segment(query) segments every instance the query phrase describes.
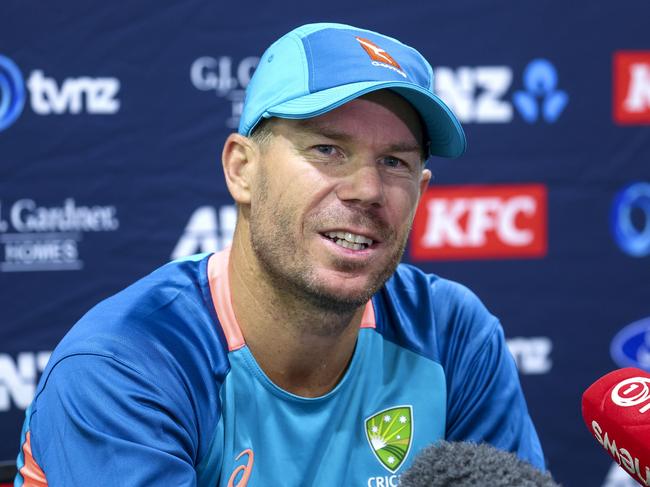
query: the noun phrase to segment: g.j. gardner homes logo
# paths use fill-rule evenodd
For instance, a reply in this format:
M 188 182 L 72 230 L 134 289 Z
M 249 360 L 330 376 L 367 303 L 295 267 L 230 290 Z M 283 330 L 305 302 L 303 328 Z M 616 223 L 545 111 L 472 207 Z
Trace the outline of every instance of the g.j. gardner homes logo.
M 412 423 L 413 421 L 412 408 L 409 404 L 383 410 L 365 420 L 366 435 L 373 452 L 383 466 L 393 473 L 397 471 L 408 455 L 410 448 L 413 429 Z

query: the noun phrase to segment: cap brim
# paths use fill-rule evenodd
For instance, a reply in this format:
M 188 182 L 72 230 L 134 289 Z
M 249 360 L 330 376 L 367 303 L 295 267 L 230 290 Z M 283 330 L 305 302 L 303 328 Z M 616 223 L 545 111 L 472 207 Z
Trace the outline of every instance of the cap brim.
M 442 157 L 455 158 L 463 154 L 466 148 L 466 140 L 464 132 L 456 117 L 443 101 L 431 92 L 411 83 L 403 82 L 373 82 L 359 82 L 331 88 L 290 100 L 270 108 L 262 116 L 266 118 L 274 117 L 296 119 L 312 118 L 321 115 L 365 94 L 382 89 L 391 89 L 407 100 L 419 113 L 426 126 L 430 144 L 430 154 Z

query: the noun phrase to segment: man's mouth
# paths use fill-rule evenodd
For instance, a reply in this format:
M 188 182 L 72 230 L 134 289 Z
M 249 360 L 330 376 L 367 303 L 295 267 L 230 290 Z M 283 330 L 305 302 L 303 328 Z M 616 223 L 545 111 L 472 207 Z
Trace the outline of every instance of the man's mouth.
M 335 231 L 337 232 L 325 232 L 323 235 L 342 247 L 352 250 L 365 250 L 373 244 L 373 240 L 364 236 L 347 232 Z

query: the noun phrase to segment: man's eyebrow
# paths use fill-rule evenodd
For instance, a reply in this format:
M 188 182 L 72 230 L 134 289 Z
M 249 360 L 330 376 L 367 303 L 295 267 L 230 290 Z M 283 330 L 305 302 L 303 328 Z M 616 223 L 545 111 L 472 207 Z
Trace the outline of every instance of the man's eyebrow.
M 410 143 L 407 142 L 403 143 L 390 144 L 386 149 L 389 152 L 415 152 L 422 153 L 422 145 L 415 143 Z
M 298 126 L 305 132 L 323 136 L 333 140 L 348 141 L 354 137 L 346 132 L 343 132 L 327 125 L 319 123 L 311 119 L 298 120 Z M 384 150 L 388 152 L 413 152 L 422 153 L 422 146 L 416 142 L 399 142 L 387 145 Z
M 298 125 L 302 131 L 309 133 L 323 136 L 335 140 L 344 140 L 342 141 L 350 140 L 352 136 L 346 133 L 324 124 L 319 123 L 311 119 L 298 120 Z

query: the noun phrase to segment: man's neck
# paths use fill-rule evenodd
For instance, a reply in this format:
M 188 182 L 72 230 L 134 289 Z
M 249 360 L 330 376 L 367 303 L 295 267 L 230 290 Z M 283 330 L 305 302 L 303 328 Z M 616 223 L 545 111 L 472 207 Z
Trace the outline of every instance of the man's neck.
M 364 307 L 346 313 L 328 312 L 309 304 L 303 300 L 280 289 L 265 278 L 254 256 L 247 250 L 241 236 L 236 236 L 231 251 L 228 269 L 231 291 L 231 299 L 236 317 L 247 345 L 262 369 L 276 385 L 294 394 L 306 397 L 321 396 L 334 388 L 344 374 L 353 354 L 363 313 Z

